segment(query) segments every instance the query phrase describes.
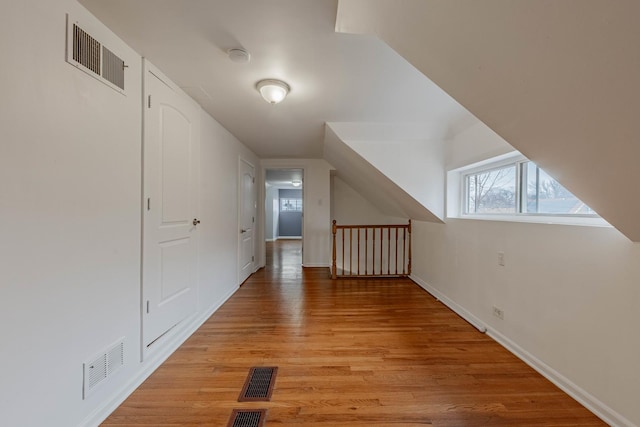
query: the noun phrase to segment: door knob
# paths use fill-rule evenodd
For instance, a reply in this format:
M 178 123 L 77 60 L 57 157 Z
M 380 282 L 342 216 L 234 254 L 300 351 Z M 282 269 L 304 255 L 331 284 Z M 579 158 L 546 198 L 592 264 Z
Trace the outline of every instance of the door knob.
M 194 227 L 195 226 L 196 226 L 201 223 L 201 221 L 197 219 L 194 218 L 192 223 Z
M 245 233 L 249 230 L 244 229 L 241 229 L 241 233 Z

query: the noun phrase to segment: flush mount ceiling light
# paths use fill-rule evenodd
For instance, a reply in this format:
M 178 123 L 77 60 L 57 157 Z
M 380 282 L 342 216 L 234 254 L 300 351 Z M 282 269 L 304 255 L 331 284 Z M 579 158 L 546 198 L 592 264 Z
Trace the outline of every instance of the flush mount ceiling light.
M 266 80 L 259 81 L 256 86 L 257 90 L 261 93 L 262 97 L 269 103 L 276 104 L 284 100 L 290 89 L 290 87 L 284 82 L 279 80 L 271 79 L 264 79 Z
M 292 184 L 294 187 L 298 187 L 301 186 L 301 181 L 299 180 L 294 180 L 293 179 Z

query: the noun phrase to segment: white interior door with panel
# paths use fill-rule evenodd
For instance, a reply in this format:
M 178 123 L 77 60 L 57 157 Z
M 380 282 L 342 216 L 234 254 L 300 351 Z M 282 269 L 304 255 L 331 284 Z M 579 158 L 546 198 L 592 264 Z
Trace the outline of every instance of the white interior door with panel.
M 255 170 L 254 166 L 240 158 L 239 173 L 239 221 L 240 225 L 239 244 L 239 284 L 243 283 L 255 269 L 255 248 L 254 241 L 256 213 Z
M 149 63 L 145 61 L 144 83 L 145 97 L 144 113 L 143 170 L 143 212 L 142 341 L 144 351 L 172 328 L 197 311 L 197 247 L 198 203 L 199 106 Z

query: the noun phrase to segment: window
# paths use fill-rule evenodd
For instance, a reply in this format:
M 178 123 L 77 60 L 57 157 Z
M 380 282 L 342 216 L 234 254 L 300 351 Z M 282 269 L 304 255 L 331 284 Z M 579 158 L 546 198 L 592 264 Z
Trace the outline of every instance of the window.
M 490 166 L 464 175 L 463 181 L 464 189 L 464 215 L 515 215 L 519 214 L 534 215 L 554 215 L 597 216 L 595 212 L 554 179 L 529 160 L 519 160 L 497 166 Z
M 292 211 L 302 211 L 302 199 L 289 199 L 281 198 L 280 201 L 280 210 L 281 212 Z
M 529 161 L 520 164 L 522 180 L 522 213 L 564 215 L 596 215 L 594 211 L 581 201 L 558 182 L 533 163 Z
M 516 168 L 514 164 L 509 166 L 467 175 L 466 178 L 466 213 L 471 214 L 516 213 Z

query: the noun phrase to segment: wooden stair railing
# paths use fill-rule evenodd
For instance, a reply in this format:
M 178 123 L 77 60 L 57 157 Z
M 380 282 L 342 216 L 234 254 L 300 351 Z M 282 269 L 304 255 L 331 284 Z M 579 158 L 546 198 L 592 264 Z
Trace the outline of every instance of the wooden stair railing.
M 332 225 L 332 231 L 333 239 L 331 276 L 333 280 L 339 277 L 408 277 L 411 273 L 411 219 L 408 224 L 398 225 L 337 225 L 334 219 Z

